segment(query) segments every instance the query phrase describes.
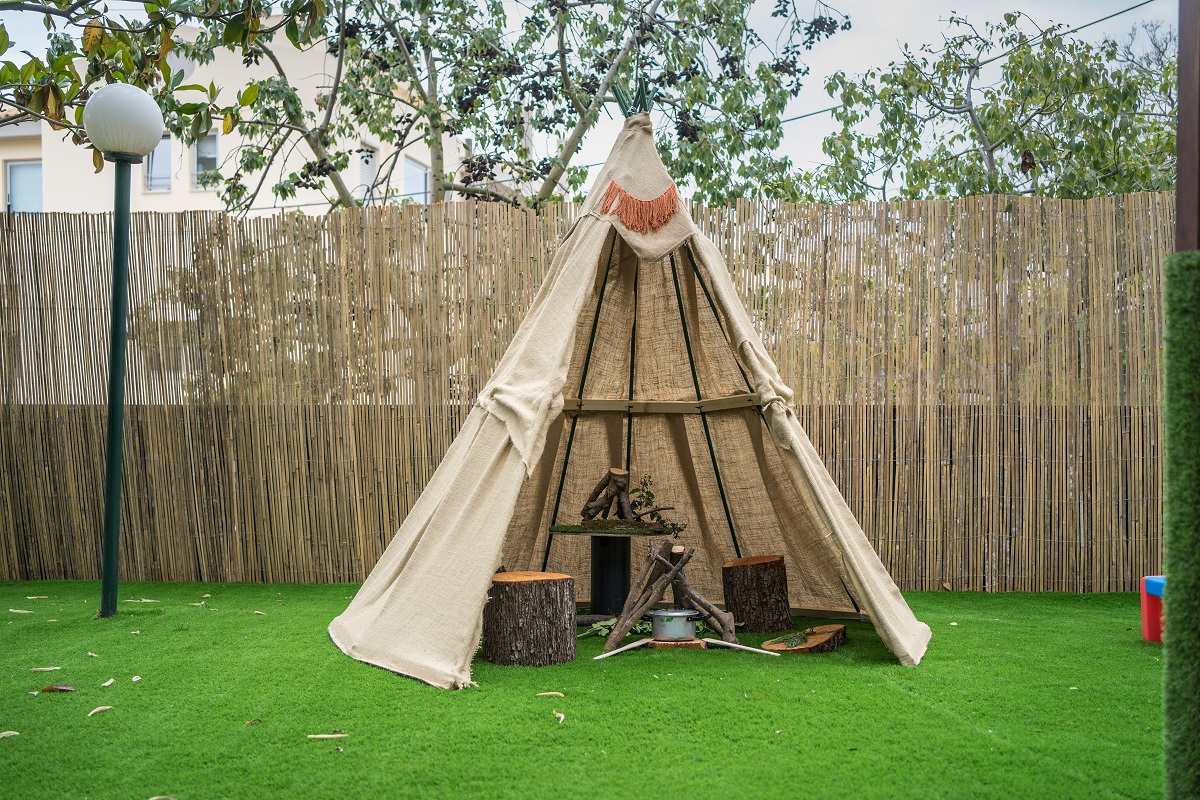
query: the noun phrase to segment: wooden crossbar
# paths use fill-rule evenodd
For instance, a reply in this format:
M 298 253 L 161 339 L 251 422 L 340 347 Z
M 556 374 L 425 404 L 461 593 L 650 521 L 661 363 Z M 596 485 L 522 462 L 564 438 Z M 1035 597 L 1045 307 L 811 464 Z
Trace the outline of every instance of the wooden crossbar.
M 637 414 L 697 414 L 739 408 L 753 408 L 762 407 L 758 393 L 745 393 L 726 397 L 709 399 L 698 401 L 645 401 L 618 399 L 581 398 L 568 397 L 564 398 L 563 413 L 569 413 L 608 411 Z

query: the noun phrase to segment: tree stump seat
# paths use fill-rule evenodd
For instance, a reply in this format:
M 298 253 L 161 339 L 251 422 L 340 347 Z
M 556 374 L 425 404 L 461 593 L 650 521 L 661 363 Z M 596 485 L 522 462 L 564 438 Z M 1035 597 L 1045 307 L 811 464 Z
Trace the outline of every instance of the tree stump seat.
M 783 555 L 763 555 L 735 559 L 723 565 L 722 578 L 726 608 L 732 613 L 736 621 L 743 624 L 742 631 L 749 633 L 761 633 L 794 630 L 794 625 L 789 606 L 785 564 Z
M 494 574 L 489 600 L 483 610 L 482 657 L 492 663 L 503 665 L 544 666 L 572 661 L 576 656 L 576 609 L 574 581 L 570 575 L 545 572 L 517 571 Z

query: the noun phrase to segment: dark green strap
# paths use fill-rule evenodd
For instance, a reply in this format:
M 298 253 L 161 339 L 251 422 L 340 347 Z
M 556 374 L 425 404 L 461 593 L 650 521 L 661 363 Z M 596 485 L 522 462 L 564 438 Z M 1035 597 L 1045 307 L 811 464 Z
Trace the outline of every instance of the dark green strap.
M 716 457 L 706 413 L 701 411 L 700 416 L 719 493 L 736 556 L 741 558 L 741 553 Z M 677 271 L 674 253 L 670 253 L 670 260 L 672 273 L 682 329 L 697 401 L 702 399 L 686 317 Z
M 683 248 L 689 259 L 698 283 L 701 288 L 721 332 L 733 353 L 735 364 L 743 378 L 748 391 L 754 392 L 754 390 L 745 371 L 738 360 L 736 351 L 726 331 L 711 295 L 702 275 L 689 245 Z
M 618 236 L 614 228 L 605 267 L 604 277 L 600 287 L 594 317 L 581 374 L 578 396 L 582 398 L 595 341 L 613 255 Z M 579 415 L 575 415 L 572 420 L 551 519 L 551 526 L 556 525 L 568 467 Z M 552 542 L 553 534 L 548 533 L 541 571 L 546 571 Z
M 637 319 L 638 299 L 639 295 L 638 288 L 638 281 L 640 277 L 640 259 L 635 269 L 633 292 L 633 316 L 631 330 L 629 375 L 628 382 L 628 399 L 632 401 L 634 396 L 636 352 Z M 633 414 L 631 410 L 627 415 L 627 430 L 625 460 L 625 471 L 629 472 L 631 463 L 632 443 Z

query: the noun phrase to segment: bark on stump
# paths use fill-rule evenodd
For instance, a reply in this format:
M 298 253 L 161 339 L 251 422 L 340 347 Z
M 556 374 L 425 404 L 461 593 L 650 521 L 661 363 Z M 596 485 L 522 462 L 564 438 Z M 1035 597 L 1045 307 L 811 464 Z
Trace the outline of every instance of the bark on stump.
M 760 633 L 793 630 L 794 626 L 790 611 L 784 558 L 780 554 L 740 558 L 728 562 L 723 566 L 722 575 L 726 609 L 733 613 L 735 621 L 744 624 L 742 631 L 748 633 Z
M 494 575 L 489 600 L 483 610 L 482 657 L 487 661 L 502 665 L 544 666 L 572 661 L 576 656 L 576 603 L 573 577 L 563 574 L 539 572 L 505 572 Z

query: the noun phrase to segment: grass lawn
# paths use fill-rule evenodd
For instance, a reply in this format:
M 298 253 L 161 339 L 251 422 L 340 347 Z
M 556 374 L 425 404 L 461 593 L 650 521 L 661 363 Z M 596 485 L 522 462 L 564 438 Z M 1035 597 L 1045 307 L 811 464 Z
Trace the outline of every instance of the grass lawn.
M 119 597 L 159 602 L 120 603 L 116 619 L 96 620 L 100 585 L 90 582 L 0 582 L 0 730 L 20 733 L 0 740 L 0 797 L 78 798 L 453 797 L 681 797 L 1090 798 L 1162 796 L 1161 649 L 1141 640 L 1136 595 L 913 593 L 907 600 L 935 635 L 920 667 L 899 667 L 868 624 L 850 623 L 846 647 L 824 655 L 769 657 L 730 651 L 636 651 L 594 663 L 601 639 L 582 639 L 575 663 L 538 669 L 475 664 L 476 689 L 442 691 L 347 658 L 330 642 L 325 625 L 344 608 L 356 586 L 123 583 Z M 73 685 L 77 692 L 29 694 L 55 682 Z M 341 740 L 307 739 L 337 730 L 349 735 Z M 742 635 L 742 642 L 755 645 L 769 636 Z M 563 691 L 564 698 L 535 697 L 543 691 Z

